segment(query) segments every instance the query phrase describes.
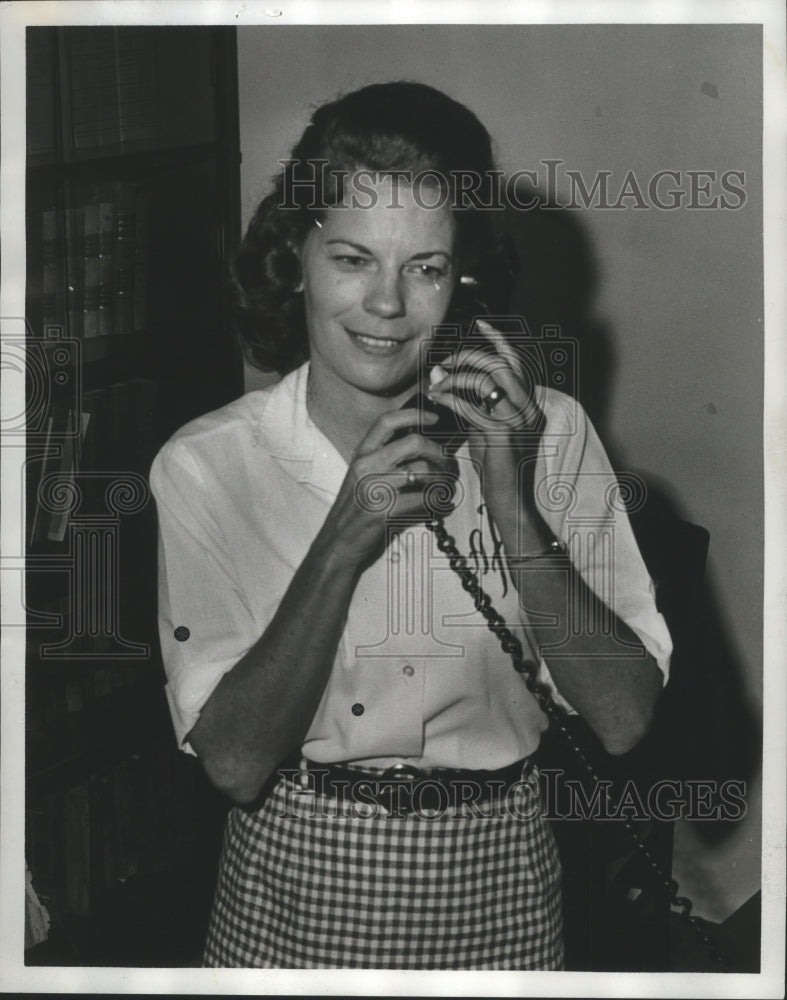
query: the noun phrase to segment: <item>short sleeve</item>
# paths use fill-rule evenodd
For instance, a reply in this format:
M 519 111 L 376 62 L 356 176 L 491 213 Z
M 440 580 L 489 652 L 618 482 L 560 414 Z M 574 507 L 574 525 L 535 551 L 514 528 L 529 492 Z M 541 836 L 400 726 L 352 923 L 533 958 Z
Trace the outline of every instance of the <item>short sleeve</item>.
M 660 669 L 664 684 L 667 680 L 673 644 L 665 620 L 656 607 L 655 588 L 639 551 L 627 512 L 627 501 L 636 503 L 644 485 L 634 475 L 618 476 L 614 471 L 595 429 L 579 403 L 561 394 L 552 393 L 536 476 L 536 502 L 545 520 L 557 537 L 566 544 L 573 564 L 591 591 L 634 632 Z M 538 677 L 551 689 L 560 705 L 571 708 L 558 692 L 542 658 Z
M 221 524 L 221 512 L 215 508 L 217 491 L 210 490 L 197 460 L 184 443 L 174 440 L 165 445 L 154 460 L 150 476 L 151 489 L 156 500 L 159 526 L 158 561 L 159 632 L 167 682 L 166 691 L 178 744 L 188 753 L 194 752 L 185 739 L 199 717 L 200 710 L 224 674 L 231 669 L 257 639 L 259 630 L 242 589 Z

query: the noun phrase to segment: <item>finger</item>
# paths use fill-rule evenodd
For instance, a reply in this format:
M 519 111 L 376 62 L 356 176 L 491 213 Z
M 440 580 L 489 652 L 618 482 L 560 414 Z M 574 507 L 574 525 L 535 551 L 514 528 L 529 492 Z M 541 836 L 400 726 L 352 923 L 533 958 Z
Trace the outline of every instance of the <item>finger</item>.
M 452 472 L 436 471 L 427 467 L 426 471 L 420 473 L 403 467 L 385 474 L 367 474 L 359 479 L 354 488 L 354 496 L 357 507 L 374 518 L 394 518 L 403 516 L 427 519 L 437 513 L 446 513 L 451 506 L 458 479 L 458 469 Z
M 509 415 L 522 409 L 527 401 L 527 394 L 521 384 L 516 379 L 497 377 L 490 374 L 480 374 L 476 372 L 456 371 L 432 387 L 429 392 L 429 397 L 437 403 L 444 403 L 446 395 L 450 395 L 472 407 L 484 410 L 484 401 L 496 389 L 503 389 L 502 397 L 494 408 L 497 416 Z
M 501 362 L 485 371 L 458 369 L 446 378 L 431 387 L 429 394 L 451 391 L 460 393 L 472 403 L 478 405 L 497 387 L 503 388 L 506 398 L 512 401 L 515 407 L 522 406 L 530 395 L 529 389 L 508 366 Z
M 452 508 L 456 495 L 458 474 L 432 474 L 421 477 L 413 475 L 398 492 L 394 515 L 405 514 L 426 519 L 440 513 L 445 514 Z
M 484 320 L 479 319 L 476 324 L 481 333 L 490 341 L 498 354 L 505 359 L 511 368 L 520 375 L 522 368 L 521 360 L 517 352 L 509 342 L 503 333 Z
M 464 343 L 439 363 L 440 367 L 454 371 L 461 370 L 486 372 L 493 373 L 501 364 L 506 364 L 495 352 L 491 350 L 483 343 L 473 342 Z
M 500 428 L 502 421 L 492 421 L 487 414 L 482 412 L 478 406 L 474 406 L 463 396 L 454 394 L 450 389 L 442 392 L 430 391 L 429 395 L 436 403 L 449 409 L 468 427 L 471 437 L 474 432 L 489 430 L 495 427 Z
M 422 459 L 417 459 L 401 464 L 398 468 L 408 477 L 414 476 L 418 479 L 427 476 L 435 471 L 435 464 Z
M 528 391 L 522 384 L 519 368 L 512 369 L 508 361 L 500 356 L 480 347 L 461 349 L 452 357 L 440 364 L 456 374 L 467 374 L 474 375 L 477 381 L 477 386 L 469 387 L 469 391 L 474 392 L 479 399 L 491 392 L 495 385 L 501 385 L 509 396 L 519 397 Z M 442 388 L 442 381 L 436 383 L 432 388 Z
M 430 439 L 416 433 L 411 433 L 385 445 L 378 449 L 375 457 L 381 465 L 389 470 L 418 460 L 423 460 L 439 468 L 444 466 L 446 462 L 441 443 Z
M 504 385 L 502 377 L 495 383 L 487 376 L 483 383 L 468 373 L 456 372 L 433 387 L 428 394 L 435 402 L 448 407 L 455 413 L 480 429 L 488 429 L 503 426 L 533 428 L 537 425 L 541 411 L 533 397 L 528 394 L 517 380 Z M 496 386 L 502 387 L 506 394 L 489 413 L 484 407 L 484 400 Z
M 400 409 L 389 411 L 378 418 L 369 430 L 359 445 L 356 454 L 365 455 L 376 451 L 386 444 L 396 432 L 431 424 L 436 423 L 439 418 L 434 414 L 426 410 L 421 410 L 415 407 L 405 407 Z

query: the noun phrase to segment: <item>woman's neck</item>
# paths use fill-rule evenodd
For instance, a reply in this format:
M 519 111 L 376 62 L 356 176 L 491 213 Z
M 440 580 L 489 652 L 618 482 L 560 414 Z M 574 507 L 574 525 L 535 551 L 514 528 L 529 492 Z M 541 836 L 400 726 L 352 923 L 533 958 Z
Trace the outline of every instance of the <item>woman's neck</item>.
M 384 413 L 399 408 L 406 399 L 417 390 L 412 386 L 393 396 L 377 395 L 352 386 L 336 378 L 333 374 L 312 363 L 310 367 L 307 388 L 307 411 L 313 423 L 330 441 L 349 464 L 358 446 L 376 419 Z

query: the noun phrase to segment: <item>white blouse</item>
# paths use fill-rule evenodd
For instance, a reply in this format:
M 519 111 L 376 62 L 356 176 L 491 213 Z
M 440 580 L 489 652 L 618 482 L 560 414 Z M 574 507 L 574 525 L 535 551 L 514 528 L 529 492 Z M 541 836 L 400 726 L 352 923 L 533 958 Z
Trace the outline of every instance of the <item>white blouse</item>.
M 167 679 L 166 690 L 178 741 L 187 752 L 193 752 L 185 739 L 218 682 L 262 635 L 334 501 L 347 470 L 346 462 L 310 420 L 306 406 L 307 363 L 271 388 L 254 392 L 183 427 L 159 452 L 150 475 L 159 515 L 159 627 Z M 492 769 L 533 753 L 547 721 L 436 545 L 433 534 L 422 524 L 399 526 L 383 556 L 360 576 L 327 686 L 302 748 L 305 755 L 314 761 L 356 761 L 385 766 L 404 759 L 416 765 Z M 667 678 L 672 643 L 622 505 L 621 489 L 597 435 L 578 402 L 556 391 L 542 388 L 539 401 L 547 419 L 536 468 L 537 504 L 553 532 L 568 544 L 572 561 L 590 588 L 635 632 Z M 445 524 L 502 616 L 530 649 L 528 615 L 549 609 L 523 608 L 501 561 L 505 554 L 484 505 L 479 478 L 465 446 L 457 454 L 460 476 L 453 510 Z M 570 707 L 555 690 L 543 660 L 538 660 L 541 675 L 564 706 Z M 558 643 L 567 626 L 557 623 L 553 633 Z M 621 641 L 621 655 L 632 655 Z

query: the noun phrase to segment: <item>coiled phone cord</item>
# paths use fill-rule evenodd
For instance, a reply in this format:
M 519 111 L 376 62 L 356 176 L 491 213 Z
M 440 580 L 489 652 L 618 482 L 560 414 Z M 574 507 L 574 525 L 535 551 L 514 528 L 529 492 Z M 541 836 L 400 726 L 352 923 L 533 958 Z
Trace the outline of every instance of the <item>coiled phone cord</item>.
M 592 781 L 599 785 L 600 779 L 590 761 L 565 724 L 563 713 L 553 700 L 547 687 L 537 680 L 535 663 L 525 657 L 521 641 L 516 637 L 493 606 L 490 597 L 483 589 L 474 571 L 469 568 L 466 558 L 459 552 L 454 539 L 447 531 L 442 516 L 434 515 L 425 524 L 434 535 L 439 550 L 448 557 L 450 566 L 459 576 L 463 588 L 473 599 L 476 609 L 484 616 L 488 628 L 497 638 L 503 651 L 510 655 L 516 672 L 521 675 L 526 686 L 550 721 L 560 732 L 576 758 Z M 729 964 L 705 929 L 703 919 L 691 914 L 693 903 L 688 897 L 679 895 L 679 885 L 675 879 L 668 877 L 648 847 L 638 835 L 630 818 L 624 818 L 623 823 L 632 843 L 646 863 L 651 876 L 661 892 L 665 894 L 671 906 L 677 907 L 696 935 L 722 970 L 727 972 Z

